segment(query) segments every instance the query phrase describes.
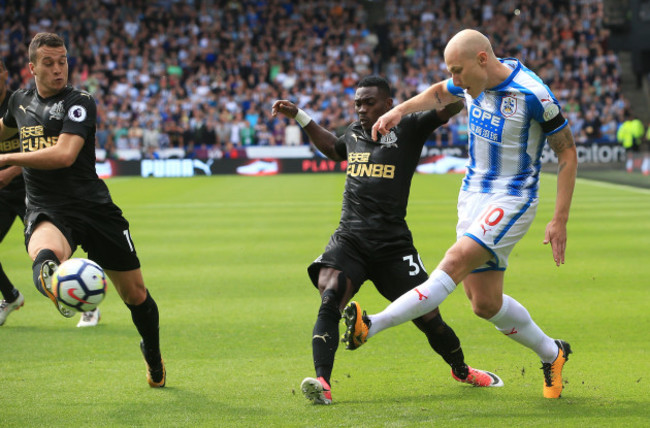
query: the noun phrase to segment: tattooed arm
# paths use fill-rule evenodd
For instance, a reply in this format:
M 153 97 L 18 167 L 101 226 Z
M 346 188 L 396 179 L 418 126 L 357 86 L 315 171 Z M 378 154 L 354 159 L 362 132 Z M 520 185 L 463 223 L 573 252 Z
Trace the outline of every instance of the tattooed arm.
M 568 220 L 571 202 L 574 189 L 577 169 L 577 155 L 573 137 L 571 132 L 569 126 L 565 126 L 563 129 L 547 137 L 548 143 L 558 157 L 557 194 L 554 214 L 552 219 L 546 227 L 544 244 L 551 244 L 554 260 L 557 266 L 564 263 L 567 237 L 567 231 L 566 227 Z

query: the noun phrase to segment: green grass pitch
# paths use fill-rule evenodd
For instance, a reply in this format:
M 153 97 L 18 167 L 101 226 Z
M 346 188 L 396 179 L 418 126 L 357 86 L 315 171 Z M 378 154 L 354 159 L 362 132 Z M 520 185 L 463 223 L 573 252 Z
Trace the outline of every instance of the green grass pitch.
M 548 335 L 569 341 L 575 351 L 565 368 L 565 389 L 561 400 L 542 399 L 542 374 L 535 354 L 498 333 L 491 324 L 474 316 L 461 288 L 442 304 L 443 317 L 460 336 L 469 365 L 497 372 L 506 384 L 504 388 L 481 389 L 455 383 L 442 359 L 431 351 L 423 335 L 409 323 L 381 333 L 353 353 L 340 346 L 332 379 L 334 406 L 311 406 L 298 390 L 302 378 L 312 376 L 311 333 L 319 305 L 318 294 L 307 279 L 306 266 L 320 254 L 338 223 L 344 174 L 257 177 L 226 176 L 176 179 L 117 178 L 107 181 L 114 198 L 124 211 L 143 265 L 145 280 L 160 308 L 162 350 L 168 370 L 167 387 L 156 391 L 147 386 L 137 333 L 128 312 L 112 287 L 102 306 L 102 319 L 98 328 L 76 329 L 77 318 L 65 319 L 31 285 L 31 265 L 22 243 L 22 227 L 16 224 L 0 246 L 0 259 L 9 276 L 25 295 L 27 303 L 0 327 L 0 427 L 86 426 L 241 427 L 426 426 L 648 426 L 650 422 L 650 286 L 650 191 L 585 180 L 577 182 L 570 222 L 566 265 L 555 267 L 549 247 L 542 245 L 544 229 L 552 214 L 556 183 L 553 175 L 542 176 L 541 201 L 535 223 L 511 256 L 504 291 L 521 301 Z M 461 176 L 415 176 L 408 218 L 425 265 L 431 271 L 454 239 L 456 198 Z M 370 313 L 383 309 L 387 302 L 367 283 L 356 297 Z

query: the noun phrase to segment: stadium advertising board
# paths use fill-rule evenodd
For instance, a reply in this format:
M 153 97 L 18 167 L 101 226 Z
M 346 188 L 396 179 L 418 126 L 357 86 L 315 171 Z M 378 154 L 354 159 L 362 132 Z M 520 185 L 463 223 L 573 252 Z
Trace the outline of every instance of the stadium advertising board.
M 103 178 L 118 176 L 167 177 L 188 177 L 204 175 L 218 175 L 231 174 L 251 176 L 273 175 L 283 173 L 321 173 L 346 172 L 347 162 L 335 162 L 317 155 L 309 157 L 294 157 L 296 152 L 291 150 L 291 157 L 285 158 L 280 156 L 259 158 L 251 157 L 201 160 L 197 159 L 181 159 L 177 158 L 130 160 L 98 160 L 96 167 L 98 174 Z M 461 172 L 467 155 L 466 147 L 425 147 L 418 168 L 419 173 Z M 620 145 L 612 144 L 578 144 L 577 149 L 578 161 L 582 164 L 604 164 L 625 162 L 625 151 Z M 545 145 L 541 159 L 543 164 L 557 163 L 557 157 L 549 147 Z M 271 153 L 277 155 L 282 155 L 282 150 Z M 263 154 L 272 154 L 266 150 Z

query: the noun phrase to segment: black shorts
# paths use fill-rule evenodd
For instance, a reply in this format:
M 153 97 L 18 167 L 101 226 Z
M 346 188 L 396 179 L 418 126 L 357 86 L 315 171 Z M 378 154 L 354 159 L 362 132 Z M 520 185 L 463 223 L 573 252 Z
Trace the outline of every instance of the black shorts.
M 393 301 L 403 294 L 427 280 L 428 275 L 417 251 L 413 245 L 407 243 L 396 245 L 390 248 L 383 248 L 380 254 L 373 250 L 376 246 L 353 234 L 337 231 L 332 235 L 324 253 L 315 260 L 308 268 L 308 273 L 314 286 L 318 286 L 319 271 L 323 267 L 329 267 L 342 271 L 352 282 L 355 295 L 366 280 L 372 281 L 379 293 L 387 299 Z
M 23 222 L 25 215 L 25 192 L 18 192 L 0 191 L 0 241 L 2 241 L 15 221 L 16 217 L 19 217 Z
M 79 244 L 88 254 L 88 258 L 96 262 L 104 269 L 119 271 L 127 271 L 139 268 L 140 264 L 129 230 L 129 223 L 123 216 L 119 207 L 112 203 L 106 204 L 90 204 L 82 209 L 53 209 L 28 207 L 25 219 L 25 245 L 27 246 L 37 224 L 45 220 L 52 222 L 63 234 L 69 243 L 73 253 Z

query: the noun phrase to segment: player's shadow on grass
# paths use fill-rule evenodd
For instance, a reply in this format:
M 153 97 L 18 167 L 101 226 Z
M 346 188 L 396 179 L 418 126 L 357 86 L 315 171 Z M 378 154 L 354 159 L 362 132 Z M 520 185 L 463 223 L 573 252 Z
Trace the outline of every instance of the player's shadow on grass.
M 647 399 L 640 396 L 638 401 L 617 398 L 610 395 L 600 397 L 582 396 L 577 388 L 569 392 L 565 390 L 563 398 L 557 399 L 542 398 L 541 391 L 536 390 L 525 394 L 514 393 L 503 388 L 483 388 L 461 387 L 461 390 L 441 390 L 434 394 L 401 394 L 397 396 L 368 396 L 361 399 L 354 398 L 348 399 L 337 394 L 335 404 L 340 407 L 360 408 L 370 405 L 374 408 L 378 405 L 389 414 L 397 409 L 401 415 L 401 421 L 408 424 L 411 413 L 414 413 L 412 423 L 418 423 L 418 418 L 431 412 L 441 415 L 453 414 L 454 418 L 475 417 L 479 414 L 488 419 L 500 420 L 511 417 L 514 424 L 518 421 L 538 421 L 547 419 L 563 423 L 569 422 L 573 425 L 584 422 L 587 427 L 596 422 L 598 426 L 633 426 L 646 419 Z M 410 408 L 415 412 L 405 411 Z
M 137 407 L 138 411 L 134 414 L 134 403 L 125 403 L 114 408 L 102 423 L 108 426 L 121 426 L 125 418 L 125 414 L 129 414 L 129 420 L 132 426 L 209 426 L 230 425 L 234 423 L 244 415 L 251 418 L 256 411 L 263 413 L 263 409 L 256 409 L 252 407 L 240 407 L 229 405 L 227 399 L 220 399 L 218 395 L 198 393 L 187 388 L 168 385 L 163 388 L 147 390 L 143 388 L 141 396 L 147 402 Z M 260 413 L 260 421 L 265 416 Z

